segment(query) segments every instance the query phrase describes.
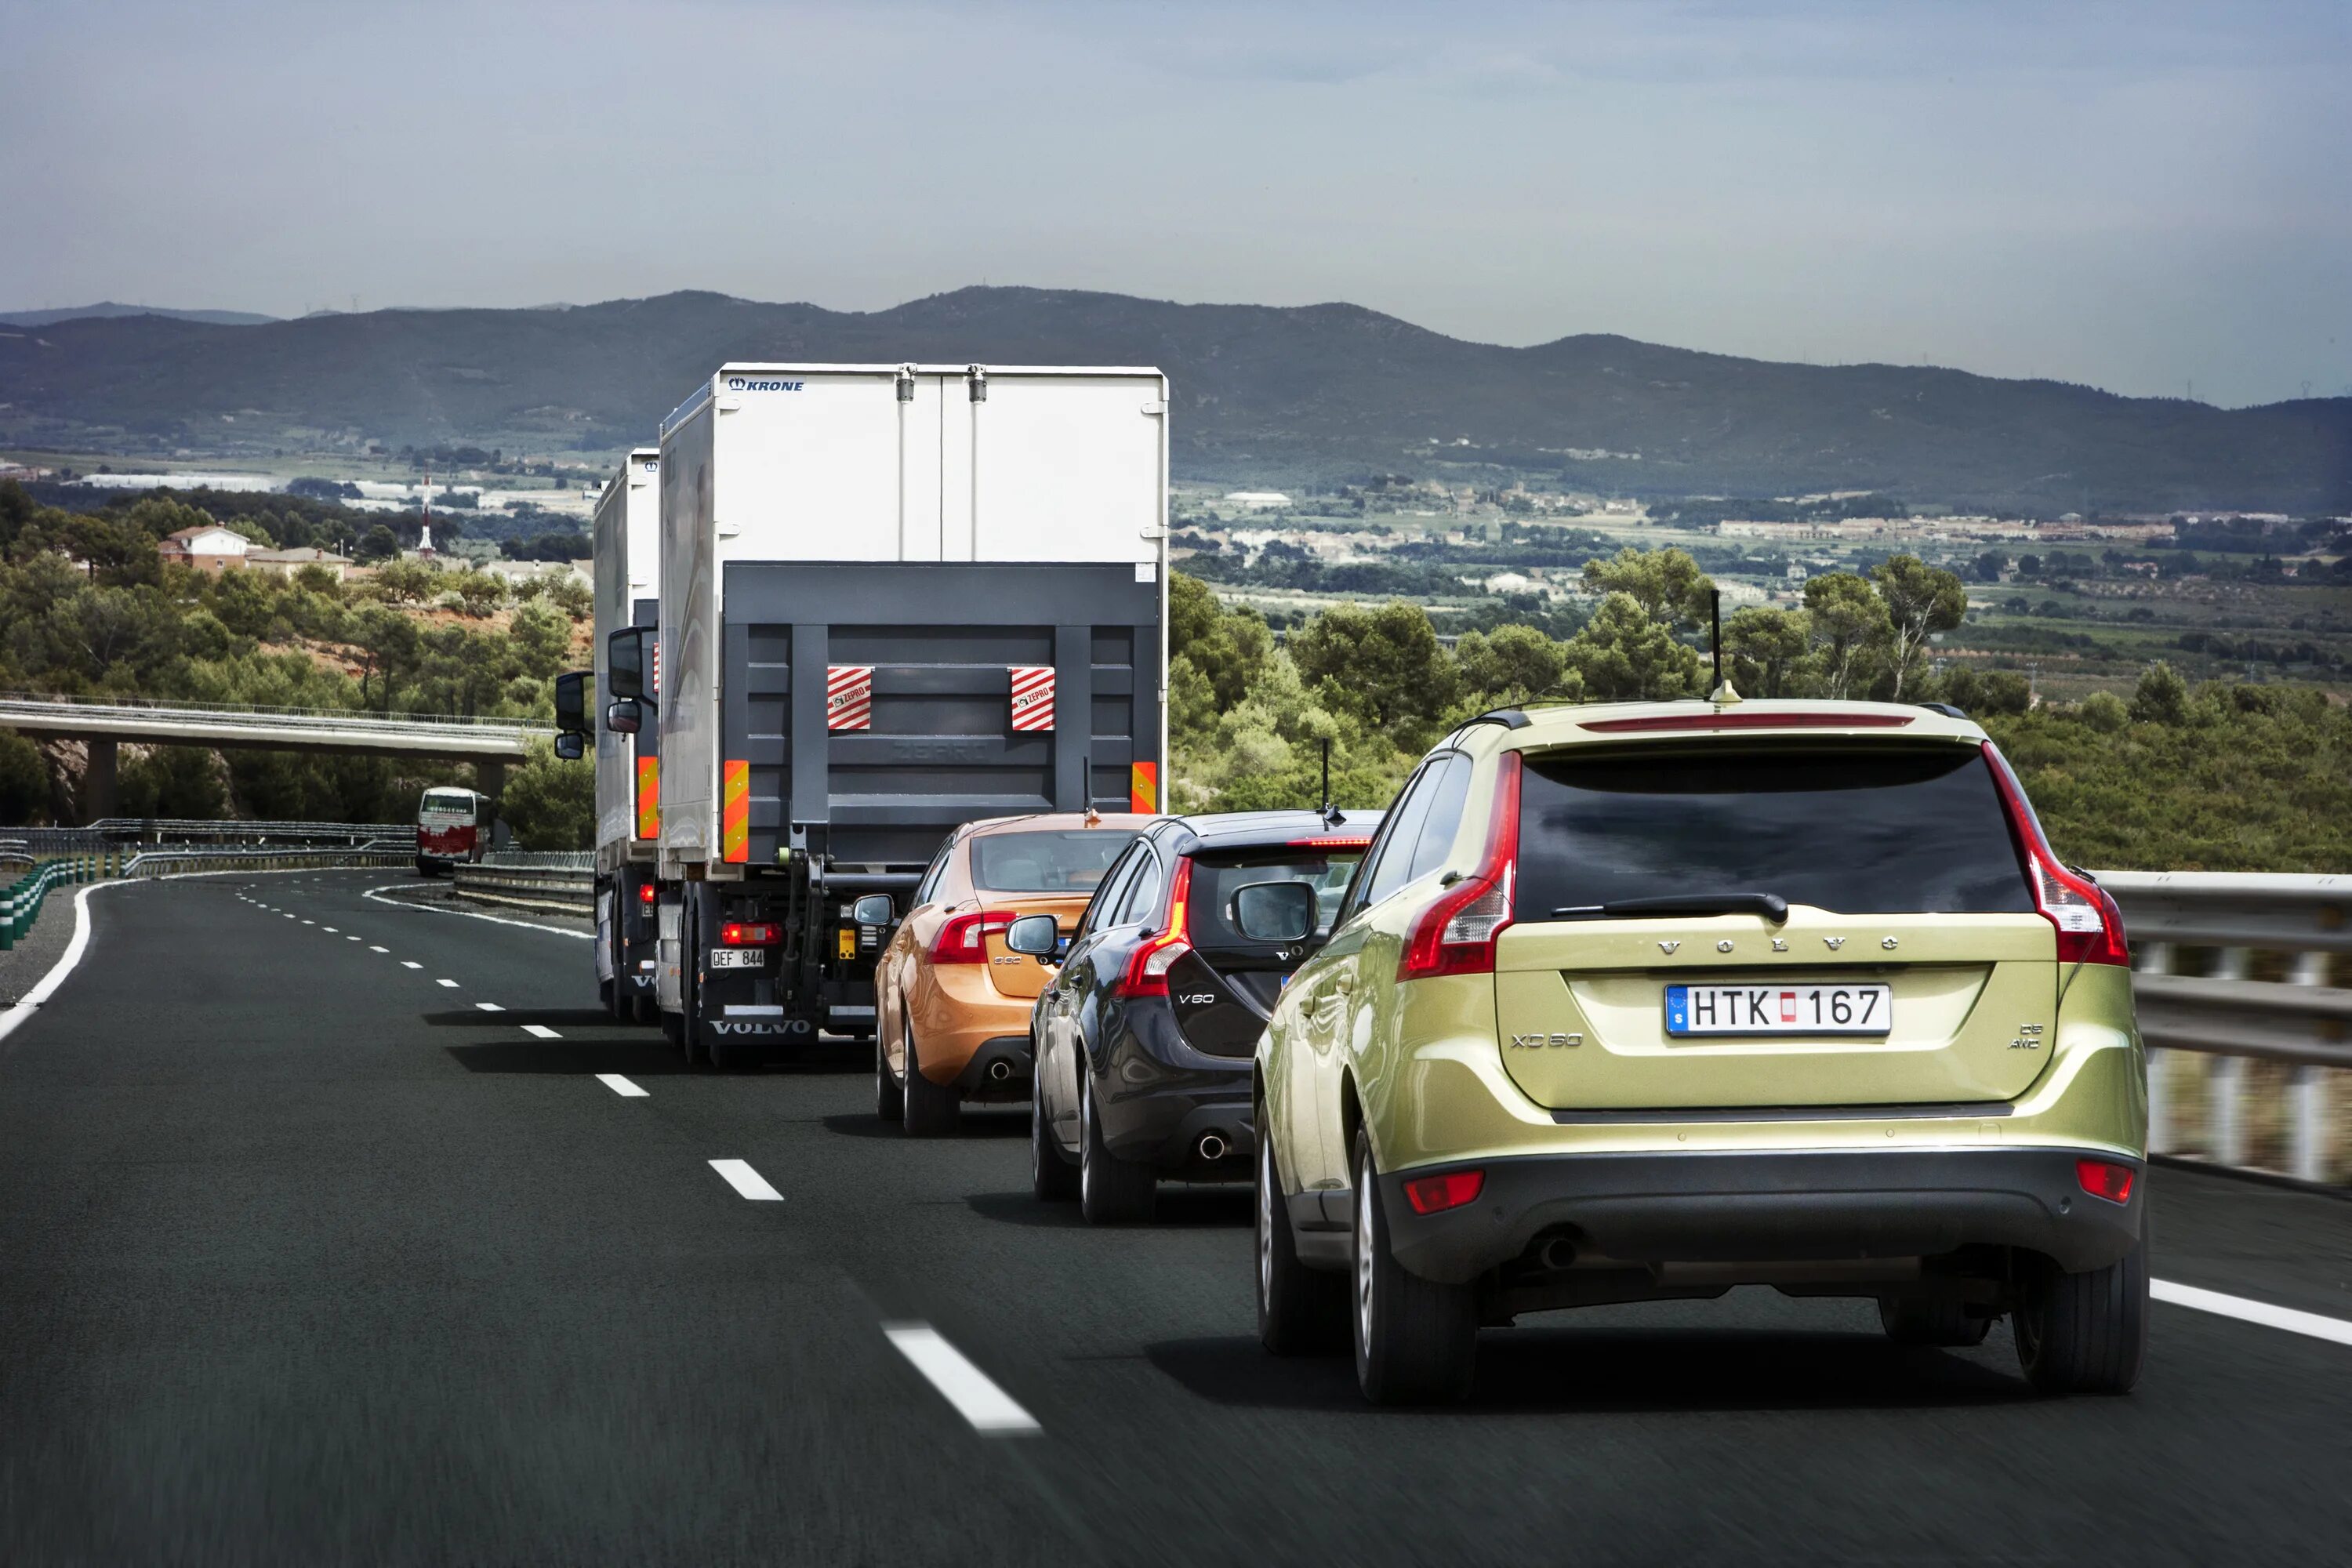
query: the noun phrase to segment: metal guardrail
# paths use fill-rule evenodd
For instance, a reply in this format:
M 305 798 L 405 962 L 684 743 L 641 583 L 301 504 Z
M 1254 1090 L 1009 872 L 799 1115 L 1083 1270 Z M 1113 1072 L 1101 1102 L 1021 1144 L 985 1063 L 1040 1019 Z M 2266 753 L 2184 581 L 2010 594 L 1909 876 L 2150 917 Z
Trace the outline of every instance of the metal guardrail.
M 595 881 L 594 856 L 589 852 L 507 852 L 490 854 L 480 863 L 457 865 L 452 871 L 455 892 L 460 897 L 510 907 L 584 917 L 593 914 Z
M 414 842 L 347 847 L 193 847 L 143 850 L 127 858 L 119 875 L 127 879 L 153 879 L 251 868 L 275 869 L 369 868 L 405 865 L 414 860 Z
M 2285 1067 L 2285 1173 L 2311 1182 L 2327 1182 L 2344 1171 L 2344 1152 L 2338 1147 L 2333 1071 L 2352 1066 L 2352 989 L 2328 985 L 2330 957 L 2352 952 L 2352 876 L 2111 871 L 2096 875 L 2122 909 L 2133 948 L 2135 1004 L 2142 1037 L 2149 1048 L 2150 1149 L 2162 1153 L 2183 1148 L 2188 1100 L 2201 1090 L 2201 1154 L 2220 1164 L 2242 1167 L 2252 1164 L 2252 1062 L 2265 1061 Z M 2211 973 L 2179 973 L 2182 948 L 2214 949 Z M 2284 980 L 2253 979 L 2258 952 L 2284 956 Z
M 110 817 L 79 827 L 13 827 L 0 830 L 0 856 L 13 849 L 34 853 L 72 853 L 113 847 L 127 842 L 163 844 L 176 841 L 226 842 L 359 843 L 415 834 L 414 824 L 343 824 L 315 821 Z
M 89 882 L 103 873 L 100 857 L 90 856 L 46 862 L 0 892 L 0 951 L 10 949 L 37 921 L 48 893 L 57 887 Z
M 233 715 L 260 722 L 281 720 L 290 723 L 348 719 L 421 724 L 520 729 L 535 733 L 552 733 L 552 727 L 509 717 L 254 704 L 200 700 L 116 695 L 0 691 L 0 706 L 41 704 L 55 707 L 104 708 L 133 712 Z

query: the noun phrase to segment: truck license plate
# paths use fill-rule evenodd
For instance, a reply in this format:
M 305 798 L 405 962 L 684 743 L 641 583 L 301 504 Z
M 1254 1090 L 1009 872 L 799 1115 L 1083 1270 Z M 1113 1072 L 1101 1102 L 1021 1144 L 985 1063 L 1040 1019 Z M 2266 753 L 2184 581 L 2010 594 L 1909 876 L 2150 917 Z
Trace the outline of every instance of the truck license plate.
M 730 949 L 720 948 L 712 950 L 709 955 L 709 966 L 713 969 L 756 969 L 763 966 L 765 955 L 763 951 L 757 949 Z
M 1731 1036 L 1886 1036 L 1891 1026 L 1892 991 L 1888 985 L 1797 982 L 1774 984 L 1675 984 L 1665 987 L 1664 1007 L 1665 1031 L 1670 1037 Z

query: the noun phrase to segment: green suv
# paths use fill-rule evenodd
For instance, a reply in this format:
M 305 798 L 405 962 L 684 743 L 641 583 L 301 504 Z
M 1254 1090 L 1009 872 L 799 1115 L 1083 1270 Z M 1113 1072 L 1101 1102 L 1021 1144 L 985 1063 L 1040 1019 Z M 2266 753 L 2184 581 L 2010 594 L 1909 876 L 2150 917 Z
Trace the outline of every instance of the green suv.
M 1746 701 L 1725 700 L 1501 711 L 1462 727 L 1419 764 L 1353 879 L 1328 939 L 1286 985 L 1257 1049 L 1257 1296 L 1261 1339 L 1276 1354 L 1353 1342 L 1361 1390 L 1376 1403 L 1460 1398 L 1470 1388 L 1478 1329 L 1559 1307 L 1720 1295 L 1736 1284 L 1875 1300 L 1887 1334 L 1913 1344 L 1974 1345 L 2007 1313 L 2029 1381 L 2043 1393 L 2127 1391 L 2144 1355 L 2147 1296 L 2145 1070 L 2119 911 L 2089 876 L 2058 862 L 2013 773 L 1981 730 L 1954 710 L 1853 702 Z

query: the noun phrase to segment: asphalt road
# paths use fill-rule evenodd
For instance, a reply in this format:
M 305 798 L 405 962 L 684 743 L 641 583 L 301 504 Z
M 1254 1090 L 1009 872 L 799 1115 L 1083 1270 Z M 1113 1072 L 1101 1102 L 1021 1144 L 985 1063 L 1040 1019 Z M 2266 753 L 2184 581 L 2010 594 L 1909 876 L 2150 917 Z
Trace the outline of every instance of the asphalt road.
M 1404 1415 L 1363 1408 L 1345 1362 L 1274 1362 L 1254 1342 L 1245 1194 L 1177 1189 L 1155 1228 L 1095 1232 L 1026 1195 L 1025 1111 L 990 1112 L 956 1141 L 911 1143 L 873 1121 L 865 1053 L 738 1077 L 685 1070 L 650 1030 L 614 1026 L 593 1008 L 587 944 L 577 937 L 364 899 L 385 872 L 200 879 L 99 890 L 88 954 L 45 1009 L 0 1042 L 0 1562 L 938 1563 L 2332 1563 L 2352 1555 L 2352 1491 L 2343 1484 L 2352 1346 L 2170 1304 L 2158 1307 L 2148 1372 L 2132 1398 L 2041 1402 L 2019 1380 L 2005 1327 L 1976 1352 L 1903 1352 L 1883 1342 L 1868 1307 L 1743 1291 L 1712 1303 L 1596 1310 L 1486 1335 L 1475 1398 L 1465 1409 Z M 2159 1278 L 2352 1320 L 2352 1203 L 2166 1168 L 2155 1173 Z M 886 1329 L 930 1328 L 903 1352 Z

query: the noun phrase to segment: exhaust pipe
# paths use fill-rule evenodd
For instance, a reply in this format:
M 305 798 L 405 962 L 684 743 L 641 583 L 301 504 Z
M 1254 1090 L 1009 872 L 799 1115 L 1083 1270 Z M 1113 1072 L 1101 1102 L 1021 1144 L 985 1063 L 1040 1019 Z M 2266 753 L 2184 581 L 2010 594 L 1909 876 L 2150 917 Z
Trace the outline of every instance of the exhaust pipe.
M 991 1081 L 1001 1084 L 1009 1081 L 1013 1076 L 1013 1068 L 1008 1061 L 1000 1058 L 991 1063 L 987 1070 L 987 1075 Z
M 1201 1159 L 1206 1162 L 1213 1162 L 1223 1157 L 1229 1147 L 1227 1141 L 1219 1133 L 1213 1131 L 1203 1134 L 1198 1142 L 1197 1151 Z
M 1538 1261 L 1542 1268 L 1549 1270 L 1559 1270 L 1570 1268 L 1575 1260 L 1577 1250 L 1573 1241 L 1568 1237 L 1561 1237 L 1552 1238 L 1543 1243 L 1538 1253 Z

